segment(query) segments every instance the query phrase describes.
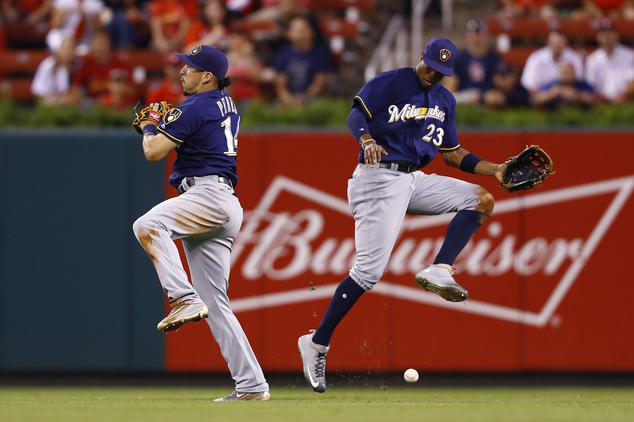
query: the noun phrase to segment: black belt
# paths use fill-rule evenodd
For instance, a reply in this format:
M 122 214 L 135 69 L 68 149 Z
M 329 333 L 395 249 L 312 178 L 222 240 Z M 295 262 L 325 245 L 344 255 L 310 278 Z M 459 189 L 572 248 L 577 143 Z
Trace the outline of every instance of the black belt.
M 187 185 L 187 189 L 183 188 L 182 184 L 177 188 L 177 192 L 179 196 L 180 195 L 190 188 L 195 185 L 195 178 L 193 177 L 186 177 L 185 180 L 185 184 Z M 227 178 L 220 176 L 218 176 L 218 181 L 219 183 L 223 183 L 227 185 L 232 188 L 233 188 L 232 182 Z
M 410 173 L 418 170 L 418 166 L 416 165 L 404 163 L 388 162 L 380 162 L 379 165 L 380 168 L 392 169 L 392 165 L 395 164 L 399 167 L 395 169 L 402 172 Z

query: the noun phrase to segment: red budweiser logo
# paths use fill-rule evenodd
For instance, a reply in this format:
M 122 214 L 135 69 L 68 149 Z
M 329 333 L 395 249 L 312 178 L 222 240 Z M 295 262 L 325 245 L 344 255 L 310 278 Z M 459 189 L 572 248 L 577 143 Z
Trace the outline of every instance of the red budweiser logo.
M 487 294 L 474 295 L 464 304 L 449 303 L 414 286 L 413 275 L 432 262 L 443 240 L 444 232 L 453 214 L 437 216 L 407 216 L 382 281 L 370 292 L 441 307 L 540 327 L 551 321 L 554 313 L 630 197 L 634 186 L 634 175 L 550 191 L 533 191 L 496 202 L 494 214 L 460 255 L 455 265 L 459 271 L 460 283 L 470 290 L 469 276 L 487 279 L 477 288 L 500 291 L 519 278 L 539 279 L 540 286 L 532 293 L 529 288 L 522 309 L 510 294 L 495 303 L 483 301 Z M 308 301 L 330 297 L 339 281 L 345 276 L 355 260 L 352 216 L 345 200 L 283 176 L 277 176 L 254 209 L 246 213 L 242 230 L 236 240 L 233 253 L 233 274 L 248 280 L 272 280 L 284 285 L 285 290 L 232 300 L 234 311 L 241 311 Z M 567 213 L 575 215 L 585 201 L 601 209 L 579 227 L 571 229 L 560 223 L 555 232 L 541 233 L 538 220 L 531 231 L 518 225 L 518 214 L 530 212 L 534 219 L 558 217 L 565 223 Z M 306 285 L 311 279 L 327 280 L 311 291 Z

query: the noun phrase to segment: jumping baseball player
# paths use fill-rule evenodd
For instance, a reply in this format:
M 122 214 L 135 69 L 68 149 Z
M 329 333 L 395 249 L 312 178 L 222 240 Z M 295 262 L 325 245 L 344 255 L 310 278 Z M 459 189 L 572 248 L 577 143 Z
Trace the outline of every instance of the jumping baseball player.
M 136 236 L 154 264 L 161 284 L 169 299 L 172 312 L 158 324 L 158 330 L 165 332 L 176 330 L 187 322 L 206 319 L 227 363 L 236 387 L 232 393 L 216 401 L 265 400 L 270 398 L 269 387 L 244 331 L 231 309 L 227 292 L 230 267 L 230 254 L 234 239 L 242 224 L 243 210 L 234 190 L 237 183 L 236 170 L 237 138 L 241 116 L 231 98 L 223 89 L 231 83 L 225 76 L 228 66 L 227 58 L 221 50 L 211 46 L 197 46 L 189 55 L 175 53 L 185 64 L 181 70 L 181 79 L 186 100 L 178 107 L 170 109 L 164 104 L 153 104 L 138 115 L 132 126 L 143 133 L 143 150 L 148 161 L 162 160 L 174 149 L 177 153 L 169 183 L 177 189 L 179 196 L 158 204 L 135 222 L 133 228 Z M 189 283 L 175 244 L 175 239 L 181 239 L 189 266 L 193 285 Z
M 331 337 L 336 327 L 363 293 L 371 289 L 382 277 L 399 233 L 405 214 L 427 215 L 457 213 L 448 226 L 445 240 L 434 262 L 414 276 L 416 284 L 448 301 L 459 302 L 467 299 L 469 293 L 453 279 L 455 259 L 477 230 L 492 213 L 494 201 L 492 195 L 481 187 L 461 180 L 417 171 L 429 164 L 439 151 L 446 164 L 470 173 L 493 176 L 501 183 L 505 165 L 485 161 L 461 147 L 457 137 L 455 123 L 456 101 L 451 93 L 439 83 L 445 75 L 452 76 L 457 47 L 447 39 L 433 37 L 425 47 L 420 63 L 414 68 L 409 67 L 381 73 L 359 90 L 346 123 L 360 146 L 359 163 L 348 183 L 348 200 L 355 222 L 355 240 L 357 260 L 347 277 L 339 284 L 318 328 L 311 333 L 301 336 L 298 341 L 305 377 L 315 392 L 326 391 L 325 363 Z

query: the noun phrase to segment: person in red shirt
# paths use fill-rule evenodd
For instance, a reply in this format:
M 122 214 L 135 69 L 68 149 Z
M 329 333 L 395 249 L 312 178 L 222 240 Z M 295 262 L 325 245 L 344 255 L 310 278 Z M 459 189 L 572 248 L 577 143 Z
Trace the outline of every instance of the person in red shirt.
M 155 48 L 166 53 L 172 51 L 180 51 L 183 49 L 185 36 L 190 27 L 193 20 L 197 18 L 199 11 L 199 6 L 196 0 L 154 0 L 149 4 L 152 41 Z
M 237 29 L 230 37 L 230 47 L 227 54 L 230 63 L 227 72 L 227 76 L 231 78 L 231 85 L 226 89 L 233 100 L 238 103 L 261 99 L 261 94 L 260 85 L 263 65 L 256 55 L 254 44 L 243 29 Z
M 161 101 L 166 101 L 173 106 L 179 106 L 185 98 L 182 87 L 180 71 L 183 65 L 179 58 L 173 53 L 171 53 L 166 56 L 163 71 L 164 76 L 159 85 L 150 87 L 146 95 L 146 104 L 158 103 Z
M 126 69 L 116 68 L 109 72 L 109 80 L 107 83 L 107 89 L 106 93 L 100 96 L 98 100 L 99 104 L 113 110 L 120 111 L 129 111 L 139 100 L 135 90 L 131 88 L 130 81 L 130 76 Z
M 108 93 L 108 86 L 111 79 L 111 71 L 118 69 L 125 71 L 129 83 L 132 70 L 129 61 L 121 57 L 114 53 L 111 47 L 111 41 L 107 32 L 103 31 L 97 31 L 92 35 L 90 46 L 90 51 L 88 55 L 84 57 L 83 61 L 73 78 L 71 88 L 68 94 L 68 103 L 77 104 L 83 100 L 92 101 L 96 101 L 100 97 Z
M 224 0 L 206 0 L 203 5 L 201 11 L 201 19 L 194 20 L 187 33 L 184 42 L 185 47 L 183 51 L 190 51 L 199 45 L 211 45 L 226 51 L 229 46 L 229 36 L 232 32 L 231 17 L 226 7 Z

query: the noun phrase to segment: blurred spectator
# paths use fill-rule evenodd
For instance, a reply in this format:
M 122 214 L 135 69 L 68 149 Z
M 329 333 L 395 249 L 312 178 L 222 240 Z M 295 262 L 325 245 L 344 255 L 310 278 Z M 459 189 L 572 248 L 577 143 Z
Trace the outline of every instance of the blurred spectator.
M 46 21 L 50 20 L 50 15 L 52 11 L 53 4 L 53 0 L 20 0 L 20 6 L 21 12 L 25 14 L 24 18 L 26 22 L 30 23 L 34 23 Z
M 454 76 L 445 78 L 444 85 L 453 93 L 458 103 L 480 103 L 484 92 L 494 87 L 493 77 L 501 62 L 500 56 L 489 48 L 489 35 L 486 22 L 471 20 L 467 23 L 466 42 L 466 49 L 458 52 L 454 66 Z
M 599 48 L 587 56 L 585 77 L 587 81 L 602 99 L 613 102 L 622 102 L 627 100 L 629 83 L 634 79 L 634 50 L 619 43 L 619 34 L 609 18 L 604 18 L 597 22 L 598 27 L 597 40 Z
M 0 0 L 0 23 L 4 21 L 13 21 L 18 20 L 18 9 L 14 6 L 13 1 L 9 0 Z
M 173 51 L 182 51 L 184 46 L 184 39 L 194 19 L 196 19 L 199 13 L 199 7 L 196 0 L 152 0 L 149 5 L 151 17 L 151 28 L 152 40 L 156 49 L 166 53 Z
M 573 106 L 588 107 L 592 105 L 595 99 L 592 87 L 584 81 L 579 79 L 574 65 L 571 62 L 561 61 L 558 65 L 559 74 L 557 80 L 553 81 L 542 86 L 534 97 L 534 104 L 538 106 L 544 106 L 548 109 L 555 110 L 562 106 Z
M 500 8 L 497 14 L 498 17 L 505 18 L 539 18 L 548 20 L 555 18 L 559 15 L 558 8 L 562 2 L 559 0 L 500 0 Z
M 124 60 L 113 52 L 110 39 L 108 33 L 102 30 L 94 33 L 91 41 L 89 54 L 85 56 L 82 63 L 73 78 L 67 101 L 74 103 L 86 102 L 88 103 L 96 101 L 100 97 L 108 93 L 108 86 L 112 76 L 111 71 L 118 69 L 124 71 L 127 78 L 131 75 L 131 66 L 128 60 Z
M 46 19 L 51 11 L 53 0 L 1 0 L 0 9 L 0 18 L 3 14 L 6 20 L 20 20 L 29 23 L 34 23 Z
M 235 102 L 244 102 L 256 99 L 260 99 L 261 95 L 259 85 L 260 85 L 263 66 L 255 53 L 254 45 L 244 30 L 238 28 L 230 37 L 230 47 L 227 54 L 229 65 L 227 76 L 231 78 L 231 85 L 226 89 Z
M 241 17 L 247 16 L 259 8 L 261 0 L 225 0 L 228 10 L 237 15 Z
M 634 19 L 634 0 L 581 0 L 582 6 L 576 10 L 571 15 L 571 19 L 599 19 L 604 17 L 608 17 L 612 19 L 617 19 L 621 18 L 626 19 Z
M 166 101 L 174 106 L 180 105 L 185 98 L 181 81 L 181 69 L 184 65 L 174 53 L 169 53 L 165 59 L 165 64 L 163 68 L 163 78 L 158 86 L 151 87 L 147 93 L 145 102 L 147 105 L 162 101 Z
M 37 97 L 40 101 L 47 105 L 62 104 L 67 100 L 67 95 L 70 89 L 70 85 L 72 73 L 75 69 L 76 61 L 75 49 L 76 45 L 74 38 L 66 38 L 62 43 L 58 51 L 54 54 L 44 59 L 39 65 L 36 71 L 32 82 L 31 89 L 32 94 Z
M 109 34 L 112 41 L 112 47 L 115 49 L 126 49 L 141 48 L 144 44 L 137 33 L 137 26 L 143 19 L 141 15 L 141 8 L 144 1 L 134 0 L 104 0 L 106 7 L 101 18 L 106 30 Z
M 49 31 L 46 36 L 46 44 L 49 49 L 54 52 L 58 50 L 62 42 L 65 38 L 74 37 L 77 41 L 78 46 L 80 53 L 83 49 L 87 49 L 93 31 L 100 29 L 102 27 L 99 16 L 105 7 L 102 0 L 53 0 L 51 12 L 50 27 Z
M 559 71 L 558 67 L 560 62 L 566 61 L 572 64 L 575 68 L 575 72 L 578 77 L 582 77 L 583 73 L 583 63 L 581 55 L 568 47 L 568 41 L 567 37 L 564 33 L 557 31 L 551 31 L 548 36 L 546 46 L 535 51 L 529 56 L 525 64 L 521 78 L 521 85 L 533 95 L 543 86 L 554 81 L 558 78 Z
M 529 94 L 527 90 L 521 86 L 519 82 L 520 78 L 520 71 L 504 61 L 501 61 L 496 72 L 493 77 L 494 87 L 483 94 L 483 104 L 486 108 L 493 109 L 500 109 L 506 107 L 521 107 L 530 105 Z
M 229 36 L 231 32 L 231 19 L 225 4 L 224 0 L 206 0 L 202 6 L 200 14 L 201 18 L 194 21 L 190 27 L 185 37 L 185 51 L 190 51 L 199 45 L 211 45 L 226 51 L 229 46 Z
M 106 90 L 98 99 L 98 104 L 113 110 L 120 111 L 128 111 L 138 103 L 139 99 L 134 88 L 130 85 L 130 75 L 127 70 L 120 68 L 116 68 L 109 71 Z
M 279 52 L 275 58 L 275 71 L 277 72 L 275 84 L 277 98 L 283 105 L 290 106 L 301 105 L 313 98 L 327 93 L 328 85 L 328 74 L 333 72 L 333 65 L 329 50 L 324 46 L 316 44 L 314 40 L 315 36 L 310 24 L 306 18 L 298 16 L 292 19 L 289 27 L 288 36 L 290 44 Z
M 263 8 L 247 16 L 245 19 L 247 23 L 265 22 L 264 21 L 273 23 L 271 31 L 266 37 L 273 43 L 273 50 L 276 51 L 288 43 L 286 35 L 289 28 L 290 22 L 295 16 L 303 16 L 310 24 L 315 35 L 315 42 L 321 44 L 327 44 L 317 16 L 310 11 L 309 4 L 306 0 L 270 0 L 263 2 Z

